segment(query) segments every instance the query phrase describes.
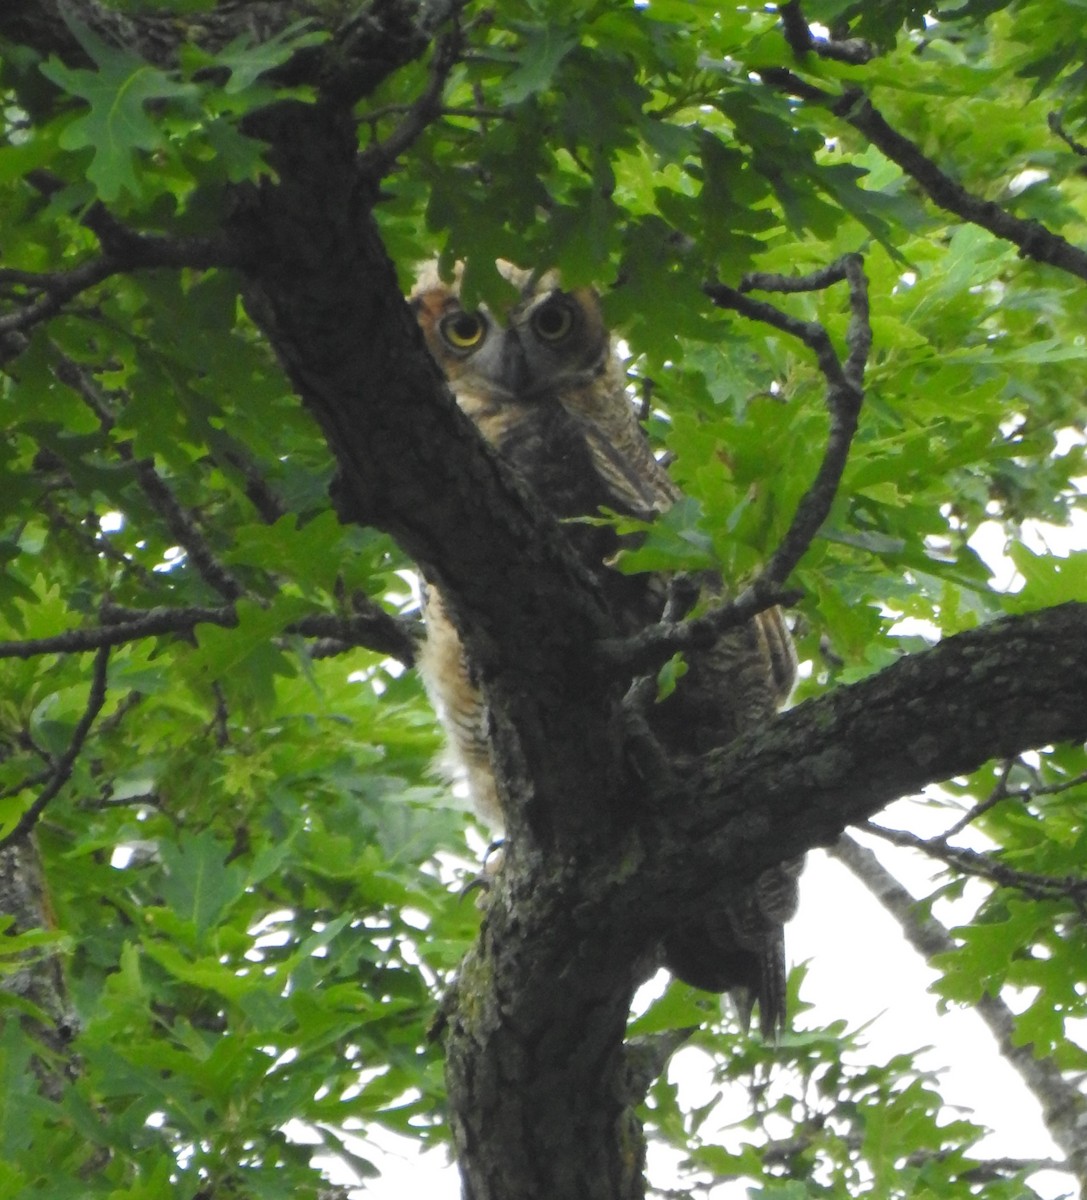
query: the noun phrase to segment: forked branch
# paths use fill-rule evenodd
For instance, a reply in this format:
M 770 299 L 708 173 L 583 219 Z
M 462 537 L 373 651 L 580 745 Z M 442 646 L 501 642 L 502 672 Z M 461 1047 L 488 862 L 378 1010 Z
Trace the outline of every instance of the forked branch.
M 787 580 L 827 519 L 844 472 L 863 401 L 863 379 L 871 344 L 867 283 L 860 254 L 849 254 L 812 275 L 790 277 L 765 274 L 746 275 L 738 289 L 716 282 L 703 288 L 714 304 L 770 325 L 797 339 L 813 351 L 826 383 L 826 403 L 831 423 L 819 472 L 802 498 L 783 539 L 758 576 L 735 599 L 703 617 L 685 622 L 661 622 L 628 639 L 601 642 L 600 652 L 605 661 L 639 672 L 655 669 L 675 652 L 707 647 L 728 629 L 737 627 L 768 608 L 795 602 L 799 595 L 786 589 Z M 822 290 L 839 282 L 848 282 L 850 315 L 846 337 L 846 356 L 841 358 L 825 328 L 818 322 L 803 320 L 747 293 L 754 290 L 790 293 Z
M 1074 1174 L 1083 1189 L 1087 1191 L 1087 1136 L 1084 1132 L 1084 1118 L 1087 1113 L 1087 1101 L 1078 1087 L 1066 1079 L 1054 1061 L 1048 1057 L 1036 1057 L 1033 1045 L 1017 1043 L 1015 1036 L 1015 1015 L 999 996 L 984 991 L 976 1002 L 976 1010 L 996 1039 L 1002 1055 L 1016 1070 L 1041 1104 L 1048 1130 L 1067 1158 L 1058 1168 Z M 828 852 L 851 870 L 898 923 L 909 943 L 926 959 L 954 952 L 955 944 L 947 929 L 928 911 L 923 910 L 915 899 L 882 864 L 874 852 L 844 833 Z
M 947 835 L 927 838 L 902 830 L 889 828 L 866 821 L 861 828 L 894 845 L 918 850 L 927 856 L 945 864 L 964 874 L 984 879 L 999 886 L 1013 888 L 1037 900 L 1066 899 L 1087 919 L 1087 877 L 1078 874 L 1058 877 L 1016 869 L 987 853 L 951 844 Z

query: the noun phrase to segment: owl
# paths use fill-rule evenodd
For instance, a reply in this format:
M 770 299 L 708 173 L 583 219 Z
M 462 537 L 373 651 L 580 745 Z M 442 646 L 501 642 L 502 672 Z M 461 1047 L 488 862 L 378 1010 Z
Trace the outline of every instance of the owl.
M 681 494 L 655 455 L 635 415 L 622 363 L 614 349 L 596 294 L 590 289 L 562 290 L 554 273 L 540 275 L 498 264 L 520 295 L 505 315 L 462 308 L 456 287 L 443 284 L 433 266 L 421 274 L 410 298 L 426 342 L 461 407 L 486 440 L 559 520 L 597 515 L 601 508 L 649 521 L 674 504 Z M 663 964 L 693 986 L 731 994 L 746 1022 L 757 1000 L 763 1034 L 775 1034 L 785 1023 L 785 970 L 783 925 L 795 912 L 800 861 L 767 870 L 740 898 L 716 904 L 709 896 L 701 919 L 672 932 L 663 944 Z M 765 722 L 787 698 L 795 678 L 795 654 L 781 612 L 774 609 L 721 636 L 713 647 L 691 661 L 676 690 L 650 713 L 652 731 L 668 753 L 697 753 L 721 745 Z M 490 755 L 486 709 L 476 674 L 436 589 L 428 588 L 423 603 L 428 636 L 418 659 L 425 686 L 447 733 L 452 766 L 465 778 L 478 815 L 496 831 L 502 828 L 502 811 Z M 565 526 L 578 557 L 597 580 L 620 629 L 629 634 L 661 619 L 669 581 L 659 574 L 623 575 L 608 565 L 622 543 L 611 525 L 573 522 Z M 706 577 L 702 587 L 724 596 L 722 582 Z

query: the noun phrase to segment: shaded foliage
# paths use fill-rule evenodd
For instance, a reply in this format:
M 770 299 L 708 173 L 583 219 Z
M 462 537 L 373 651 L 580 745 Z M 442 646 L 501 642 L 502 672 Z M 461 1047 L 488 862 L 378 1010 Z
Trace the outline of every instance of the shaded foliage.
M 1084 532 L 1084 216 L 1084 35 L 1076 6 L 1041 0 L 947 4 L 815 2 L 781 12 L 700 3 L 508 0 L 490 10 L 435 5 L 433 27 L 407 5 L 268 4 L 254 33 L 227 5 L 173 4 L 168 32 L 159 4 L 13 4 L 0 18 L 0 329 L 3 484 L 0 501 L 0 835 L 40 857 L 49 891 L 32 914 L 12 907 L 0 958 L 0 1194 L 16 1196 L 320 1196 L 329 1156 L 356 1179 L 374 1171 L 361 1135 L 380 1126 L 430 1144 L 448 1139 L 441 1053 L 427 1033 L 481 917 L 454 895 L 477 855 L 459 799 L 432 769 L 439 737 L 410 664 L 415 630 L 412 563 L 388 532 L 340 521 L 329 498 L 333 455 L 241 298 L 262 248 L 237 235 L 249 203 L 274 183 L 268 114 L 331 108 L 350 116 L 381 236 L 406 290 L 418 261 L 465 259 L 464 294 L 502 303 L 495 258 L 560 267 L 566 283 L 600 285 L 653 437 L 690 500 L 647 534 L 641 566 L 713 565 L 741 585 L 776 551 L 825 453 L 825 379 L 811 353 L 786 333 L 713 306 L 705 290 L 753 272 L 798 275 L 862 254 L 874 336 L 860 424 L 828 519 L 791 576 L 804 701 L 869 676 L 938 637 L 1087 596 L 1087 550 L 1052 551 Z M 972 1158 L 979 1129 L 943 1108 L 938 1082 L 908 1055 L 872 1065 L 855 1030 L 817 1027 L 796 995 L 796 1028 L 775 1047 L 744 1036 L 711 999 L 674 982 L 631 1022 L 632 1039 L 692 1028 L 720 1093 L 750 1090 L 737 1137 L 661 1075 L 641 1111 L 650 1138 L 682 1151 L 682 1170 L 699 1183 L 746 1181 L 754 1195 L 1023 1196 L 1032 1165 Z M 1051 1065 L 1055 1090 L 1087 1065 L 1082 1045 L 1087 764 L 1081 745 L 1040 748 L 944 784 L 945 838 L 896 835 L 947 866 L 934 899 L 958 897 L 966 874 L 981 880 L 936 962 L 948 1004 L 1028 991 L 1011 1036 Z M 820 323 L 843 355 L 850 310 L 843 288 L 774 298 L 793 318 Z M 72 1024 L 59 1039 L 34 1036 L 59 1018 L 21 978 L 60 955 Z M 1084 1134 L 1053 1127 L 1071 1175 L 1087 1180 Z M 920 158 L 904 165 L 860 102 L 866 98 Z M 823 22 L 832 41 L 797 45 L 796 18 Z M 1013 590 L 992 579 L 1001 548 L 1018 572 Z M 1057 239 L 1036 262 L 1029 230 Z

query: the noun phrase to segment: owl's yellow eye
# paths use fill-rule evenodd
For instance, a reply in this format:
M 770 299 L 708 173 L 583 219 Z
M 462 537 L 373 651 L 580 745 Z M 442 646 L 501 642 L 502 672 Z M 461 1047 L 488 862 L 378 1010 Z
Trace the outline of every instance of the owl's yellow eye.
M 483 318 L 476 314 L 461 311 L 451 314 L 444 318 L 440 324 L 440 330 L 442 335 L 452 348 L 462 351 L 472 349 L 482 341 L 486 328 Z
M 569 333 L 573 323 L 573 317 L 569 304 L 559 301 L 550 301 L 540 306 L 532 315 L 532 327 L 543 341 L 555 342 L 561 340 Z

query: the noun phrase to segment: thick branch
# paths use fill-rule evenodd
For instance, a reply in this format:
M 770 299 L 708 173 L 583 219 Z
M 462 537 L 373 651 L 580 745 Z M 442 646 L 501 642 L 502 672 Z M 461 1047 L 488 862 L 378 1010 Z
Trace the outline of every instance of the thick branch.
M 525 818 L 543 839 L 603 821 L 579 802 L 586 789 L 606 796 L 623 770 L 618 760 L 619 686 L 591 675 L 592 644 L 613 632 L 605 607 L 556 522 L 484 445 L 475 429 L 457 409 L 424 345 L 368 209 L 373 198 L 357 169 L 354 126 L 349 115 L 285 105 L 262 128 L 280 184 L 264 186 L 257 203 L 238 217 L 239 237 L 268 248 L 251 273 L 248 300 L 253 316 L 268 334 L 295 386 L 323 429 L 340 467 L 336 496 L 343 516 L 386 529 L 440 587 L 492 701 L 498 741 L 508 745 Z
M 1087 736 L 1087 681 L 1078 665 L 1087 650 L 1087 604 L 1072 604 L 959 635 L 867 679 L 785 713 L 758 734 L 677 768 L 675 786 L 663 783 L 650 808 L 630 803 L 625 831 L 609 845 L 541 866 L 514 841 L 492 895 L 481 940 L 465 967 L 447 1028 L 450 1094 L 457 1145 L 473 1173 L 474 1197 L 626 1197 L 640 1194 L 609 1157 L 632 1136 L 621 1101 L 627 1076 L 617 1051 L 628 999 L 656 944 L 669 929 L 701 911 L 708 895 L 741 890 L 772 864 L 835 840 L 845 826 L 925 784 L 1044 743 Z M 584 1142 L 591 1113 L 593 1154 L 563 1157 L 562 1146 Z M 539 1183 L 536 1191 L 515 1191 L 527 1178 Z M 589 1188 L 603 1176 L 610 1181 L 608 1191 Z
M 929 784 L 1044 744 L 1087 738 L 1087 677 L 1077 666 L 1087 654 L 1087 603 L 1069 603 L 1037 613 L 1003 619 L 945 640 L 931 649 L 904 658 L 875 676 L 783 713 L 763 733 L 709 754 L 681 773 L 683 793 L 696 797 L 681 816 L 683 849 L 661 859 L 662 888 L 669 874 L 749 878 L 771 864 L 835 840 L 844 826 L 863 820 L 891 801 Z

